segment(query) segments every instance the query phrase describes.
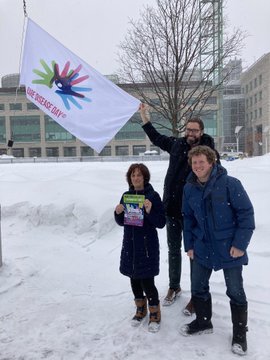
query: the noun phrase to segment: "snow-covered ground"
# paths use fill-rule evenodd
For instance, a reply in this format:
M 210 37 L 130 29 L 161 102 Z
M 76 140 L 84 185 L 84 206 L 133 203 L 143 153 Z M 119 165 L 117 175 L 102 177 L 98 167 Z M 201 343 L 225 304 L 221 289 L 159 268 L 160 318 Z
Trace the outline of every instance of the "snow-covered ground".
M 226 295 L 222 272 L 213 273 L 211 281 L 214 334 L 183 338 L 179 333 L 180 326 L 189 321 L 181 312 L 190 297 L 189 266 L 187 256 L 183 254 L 182 296 L 170 307 L 162 308 L 161 332 L 154 334 L 147 332 L 147 320 L 138 328 L 132 328 L 129 322 L 135 310 L 128 279 L 120 274 L 118 269 L 123 229 L 116 225 L 113 218 L 113 211 L 127 185 L 125 181 L 125 174 L 130 163 L 125 162 L 117 163 L 103 163 L 6 164 L 0 165 L 0 200 L 2 208 L 2 243 L 3 265 L 0 271 L 0 360 L 81 360 L 86 359 L 127 360 L 185 360 L 189 359 L 226 360 L 237 358 L 230 350 L 231 333 L 232 329 L 228 299 Z M 239 178 L 247 190 L 255 206 L 257 228 L 249 248 L 250 263 L 244 270 L 245 289 L 249 300 L 249 311 L 248 354 L 245 359 L 260 360 L 270 359 L 270 284 L 269 280 L 270 258 L 270 155 L 222 163 L 230 174 Z M 166 232 L 164 228 L 159 232 L 161 252 L 161 273 L 155 280 L 162 300 L 167 290 L 168 278 Z M 168 161 L 146 162 L 152 174 L 151 183 L 161 195 Z

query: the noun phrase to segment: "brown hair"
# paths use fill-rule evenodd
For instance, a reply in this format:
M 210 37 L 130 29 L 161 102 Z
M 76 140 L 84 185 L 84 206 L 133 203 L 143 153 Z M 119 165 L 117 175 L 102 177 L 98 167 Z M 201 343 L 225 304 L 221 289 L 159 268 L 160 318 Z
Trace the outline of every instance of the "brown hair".
M 146 185 L 150 180 L 150 174 L 149 170 L 144 164 L 140 163 L 133 163 L 135 164 L 131 164 L 126 174 L 126 179 L 130 187 L 132 185 L 131 178 L 131 174 L 136 170 L 134 169 L 139 169 L 141 172 L 143 176 L 144 180 L 144 185 Z
M 191 118 L 187 121 L 186 125 L 187 127 L 188 123 L 198 123 L 201 131 L 205 130 L 204 129 L 204 124 L 202 120 L 200 119 L 202 118 L 196 117 L 192 118 Z
M 198 145 L 191 149 L 188 154 L 188 162 L 191 167 L 192 163 L 192 157 L 194 156 L 205 155 L 209 164 L 215 164 L 216 162 L 216 152 L 209 147 L 204 145 Z

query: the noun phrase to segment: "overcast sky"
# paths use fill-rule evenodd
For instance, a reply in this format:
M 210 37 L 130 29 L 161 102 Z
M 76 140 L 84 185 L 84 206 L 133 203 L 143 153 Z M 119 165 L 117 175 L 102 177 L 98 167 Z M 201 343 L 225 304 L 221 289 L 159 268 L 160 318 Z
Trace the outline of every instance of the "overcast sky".
M 154 5 L 156 0 L 26 0 L 27 10 L 29 17 L 72 51 L 103 74 L 111 74 L 119 69 L 116 59 L 117 46 L 124 38 L 130 18 L 138 19 L 140 11 L 145 4 Z M 269 37 L 270 23 L 269 19 L 270 9 L 270 0 L 224 0 L 225 7 L 224 12 L 227 16 L 231 28 L 238 27 L 246 31 L 249 35 L 245 43 L 245 48 L 242 53 L 243 65 L 245 69 L 263 55 L 270 51 L 270 42 Z M 1 48 L 0 59 L 0 77 L 7 74 L 19 72 L 20 55 L 24 16 L 23 11 L 23 0 L 0 0 L 0 44 Z

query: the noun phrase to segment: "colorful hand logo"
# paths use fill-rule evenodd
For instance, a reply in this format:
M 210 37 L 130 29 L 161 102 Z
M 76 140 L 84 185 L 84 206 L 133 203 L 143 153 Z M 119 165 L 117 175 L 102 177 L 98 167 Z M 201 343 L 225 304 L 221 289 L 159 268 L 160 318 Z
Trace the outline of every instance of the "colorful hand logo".
M 52 88 L 54 82 L 56 86 L 60 89 L 55 91 L 61 98 L 67 110 L 70 110 L 70 103 L 73 103 L 77 108 L 82 109 L 82 107 L 79 103 L 75 98 L 78 98 L 82 100 L 88 102 L 92 101 L 84 95 L 79 92 L 91 91 L 91 88 L 75 87 L 75 85 L 89 78 L 89 75 L 79 77 L 79 73 L 82 68 L 82 65 L 80 65 L 74 70 L 70 69 L 70 62 L 68 61 L 65 65 L 63 70 L 60 74 L 59 65 L 54 61 L 52 61 L 52 68 L 51 70 L 44 60 L 40 60 L 41 64 L 46 71 L 46 73 L 41 72 L 40 70 L 35 69 L 32 71 L 44 79 L 32 80 L 33 83 L 45 85 Z

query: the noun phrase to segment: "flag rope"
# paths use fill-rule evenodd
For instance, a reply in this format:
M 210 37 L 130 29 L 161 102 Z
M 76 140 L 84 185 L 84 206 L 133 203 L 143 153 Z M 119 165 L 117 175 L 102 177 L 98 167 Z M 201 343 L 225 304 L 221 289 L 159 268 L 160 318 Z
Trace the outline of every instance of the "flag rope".
M 24 19 L 22 35 L 21 39 L 21 43 L 19 61 L 19 76 L 20 78 L 21 66 L 22 59 L 23 45 L 24 40 L 26 25 L 26 21 L 28 17 L 27 11 L 26 8 L 26 0 L 23 0 L 23 5 Z M 10 147 L 13 146 L 13 135 L 11 131 L 9 142 L 8 140 L 7 149 L 7 154 Z M 18 95 L 18 92 L 20 88 L 20 80 L 18 84 L 16 87 L 15 93 L 15 97 L 13 103 L 16 104 Z M 15 116 L 16 111 L 15 107 L 13 111 L 13 116 Z M 8 145 L 10 142 L 10 140 L 12 145 L 10 146 Z
M 23 0 L 23 6 L 24 16 L 27 17 L 28 17 L 27 11 L 26 8 L 26 0 Z

